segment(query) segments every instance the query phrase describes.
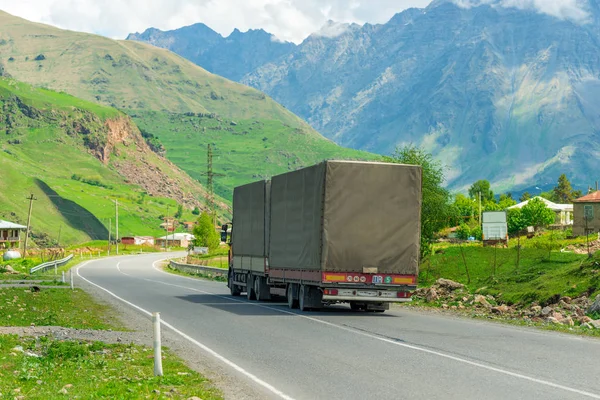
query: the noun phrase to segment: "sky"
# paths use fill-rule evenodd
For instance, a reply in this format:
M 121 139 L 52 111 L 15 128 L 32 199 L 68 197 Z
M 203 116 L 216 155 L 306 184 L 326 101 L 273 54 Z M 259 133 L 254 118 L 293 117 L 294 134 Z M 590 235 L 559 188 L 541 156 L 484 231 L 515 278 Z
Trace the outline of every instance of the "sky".
M 0 0 L 0 9 L 12 14 L 37 22 L 41 22 L 67 29 L 95 33 L 118 39 L 124 39 L 128 33 L 141 32 L 150 27 L 167 30 L 202 22 L 226 37 L 235 27 L 242 31 L 262 28 L 281 39 L 298 43 L 312 33 L 318 30 L 330 19 L 337 22 L 376 23 L 385 23 L 396 13 L 410 7 L 426 7 L 430 0 Z
M 33 21 L 46 23 L 62 28 L 99 34 L 117 39 L 123 39 L 130 33 L 141 32 L 150 27 L 166 30 L 175 29 L 201 21 L 226 37 L 235 27 L 242 31 L 262 28 L 280 39 L 299 43 L 310 34 L 319 30 L 327 21 L 363 23 L 385 23 L 395 14 L 409 7 L 425 8 L 431 0 L 0 0 L 0 9 L 10 13 Z M 529 9 L 563 18 L 584 20 L 587 14 L 582 4 L 583 0 L 451 0 L 463 7 L 469 7 L 492 3 L 501 6 Z

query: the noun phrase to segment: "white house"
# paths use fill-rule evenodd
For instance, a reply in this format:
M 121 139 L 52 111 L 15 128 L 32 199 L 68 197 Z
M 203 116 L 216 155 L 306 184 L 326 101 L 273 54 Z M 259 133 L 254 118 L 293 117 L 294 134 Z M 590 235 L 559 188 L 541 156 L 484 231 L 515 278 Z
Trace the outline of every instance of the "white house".
M 160 246 L 164 246 L 166 240 L 168 246 L 176 247 L 180 247 L 187 248 L 191 242 L 195 239 L 194 235 L 187 233 L 175 233 L 164 236 L 156 239 L 156 244 Z
M 558 204 L 539 196 L 533 198 L 522 202 L 508 208 L 509 209 L 522 208 L 527 204 L 533 199 L 539 199 L 545 203 L 547 207 L 556 213 L 556 217 L 555 224 L 566 225 L 573 225 L 573 212 L 574 208 L 573 204 Z

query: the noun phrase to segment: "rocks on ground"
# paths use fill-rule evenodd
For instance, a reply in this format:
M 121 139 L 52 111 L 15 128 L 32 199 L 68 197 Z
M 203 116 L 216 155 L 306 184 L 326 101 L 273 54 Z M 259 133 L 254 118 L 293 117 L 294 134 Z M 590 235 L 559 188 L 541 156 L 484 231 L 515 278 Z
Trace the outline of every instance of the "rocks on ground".
M 543 306 L 535 303 L 528 307 L 524 308 L 502 304 L 494 296 L 482 294 L 486 288 L 479 289 L 473 294 L 469 293 L 463 284 L 446 279 L 440 278 L 430 288 L 420 288 L 414 293 L 413 298 L 422 299 L 429 303 L 437 302 L 443 309 L 456 310 L 464 310 L 468 307 L 476 312 L 478 316 L 495 315 L 513 319 L 520 319 L 540 323 L 563 325 L 569 327 L 580 326 L 590 329 L 600 329 L 600 319 L 595 320 L 588 315 L 600 315 L 600 294 L 593 302 L 584 295 L 577 298 L 564 296 L 552 303 Z

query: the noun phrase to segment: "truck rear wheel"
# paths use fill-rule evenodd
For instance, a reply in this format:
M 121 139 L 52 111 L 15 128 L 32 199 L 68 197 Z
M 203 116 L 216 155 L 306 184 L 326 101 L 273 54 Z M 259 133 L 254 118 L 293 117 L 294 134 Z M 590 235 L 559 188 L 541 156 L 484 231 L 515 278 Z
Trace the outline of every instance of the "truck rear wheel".
M 286 292 L 286 295 L 289 309 L 293 309 L 298 308 L 298 299 L 294 297 L 295 288 L 294 287 L 295 284 L 288 284 Z
M 252 273 L 247 275 L 246 284 L 246 289 L 247 299 L 250 300 L 255 300 L 256 298 L 254 290 L 254 281 Z
M 254 278 L 254 290 L 257 301 L 267 301 L 271 300 L 270 289 L 266 281 L 265 277 L 258 276 Z
M 231 269 L 228 275 L 228 286 L 230 289 L 230 294 L 233 296 L 239 296 L 241 293 L 241 288 L 233 283 L 234 279 L 233 280 L 234 275 L 232 270 Z

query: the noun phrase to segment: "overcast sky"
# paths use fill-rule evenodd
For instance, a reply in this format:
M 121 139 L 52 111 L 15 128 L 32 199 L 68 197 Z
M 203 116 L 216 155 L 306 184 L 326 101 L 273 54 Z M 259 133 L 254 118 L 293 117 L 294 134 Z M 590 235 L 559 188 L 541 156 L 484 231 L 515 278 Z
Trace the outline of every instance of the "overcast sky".
M 311 33 L 318 30 L 329 19 L 340 22 L 375 23 L 385 23 L 396 13 L 410 7 L 425 7 L 431 0 L 0 0 L 0 9 L 15 15 L 38 22 L 43 22 L 63 28 L 100 34 L 114 38 L 125 38 L 128 33 L 144 30 L 150 26 L 165 30 L 178 28 L 198 22 L 202 22 L 223 35 L 228 35 L 235 27 L 243 31 L 262 28 L 284 40 L 300 42 Z
M 0 0 L 0 9 L 10 13 L 33 21 L 42 22 L 68 29 L 89 32 L 122 39 L 129 33 L 142 31 L 151 26 L 165 30 L 174 29 L 201 21 L 226 37 L 235 27 L 243 31 L 262 28 L 282 39 L 298 43 L 310 34 L 318 30 L 329 19 L 340 22 L 373 23 L 385 23 L 396 13 L 410 7 L 426 7 L 431 0 Z M 499 3 L 506 6 L 532 9 L 560 17 L 582 19 L 586 15 L 580 4 L 586 0 L 453 0 L 465 7 L 486 3 Z

